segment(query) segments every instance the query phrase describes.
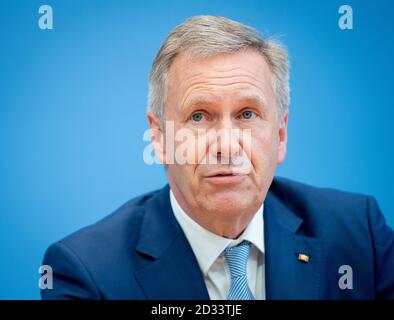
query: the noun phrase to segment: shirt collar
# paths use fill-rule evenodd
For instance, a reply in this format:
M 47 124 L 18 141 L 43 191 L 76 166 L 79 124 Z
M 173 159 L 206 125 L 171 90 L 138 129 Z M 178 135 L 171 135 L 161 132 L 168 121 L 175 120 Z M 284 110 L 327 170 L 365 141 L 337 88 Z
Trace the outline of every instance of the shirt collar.
M 264 233 L 263 218 L 264 202 L 260 207 L 255 214 L 247 227 L 241 235 L 236 239 L 229 239 L 218 235 L 211 232 L 200 225 L 187 215 L 180 206 L 173 193 L 170 189 L 170 200 L 173 212 L 185 235 L 196 257 L 201 270 L 206 275 L 208 271 L 217 258 L 221 255 L 224 249 L 230 246 L 234 246 L 246 240 L 252 243 L 262 253 L 264 253 Z

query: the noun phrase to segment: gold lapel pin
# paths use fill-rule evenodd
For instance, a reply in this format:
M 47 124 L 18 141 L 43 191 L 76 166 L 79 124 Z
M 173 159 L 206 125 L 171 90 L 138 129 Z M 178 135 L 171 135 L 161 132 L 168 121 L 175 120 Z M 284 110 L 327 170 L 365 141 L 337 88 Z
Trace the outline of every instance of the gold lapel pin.
M 308 263 L 309 261 L 309 257 L 310 259 L 309 255 L 303 254 L 299 253 L 301 254 L 298 254 L 298 261 L 305 263 Z

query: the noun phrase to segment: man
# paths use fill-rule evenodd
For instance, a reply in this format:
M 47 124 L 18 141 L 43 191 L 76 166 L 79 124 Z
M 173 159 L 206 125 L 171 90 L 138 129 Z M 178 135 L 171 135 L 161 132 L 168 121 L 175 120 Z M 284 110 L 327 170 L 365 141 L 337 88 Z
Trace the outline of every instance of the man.
M 371 197 L 328 189 L 319 189 L 282 178 L 274 178 L 276 166 L 285 160 L 286 150 L 289 96 L 287 55 L 283 47 L 276 43 L 264 40 L 251 28 L 223 17 L 195 16 L 175 28 L 168 36 L 157 55 L 151 71 L 148 119 L 152 134 L 152 142 L 157 157 L 165 166 L 169 183 L 163 189 L 146 194 L 132 200 L 98 223 L 83 229 L 50 246 L 43 261 L 53 268 L 53 289 L 41 290 L 43 299 L 394 299 L 394 233 L 386 224 L 375 200 Z M 170 129 L 177 133 L 182 132 L 188 140 L 167 138 Z

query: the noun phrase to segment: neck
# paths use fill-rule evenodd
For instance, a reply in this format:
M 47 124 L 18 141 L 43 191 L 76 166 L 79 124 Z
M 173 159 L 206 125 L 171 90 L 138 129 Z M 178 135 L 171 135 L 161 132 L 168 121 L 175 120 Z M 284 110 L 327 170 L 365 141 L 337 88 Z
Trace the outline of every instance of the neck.
M 224 216 L 215 212 L 207 211 L 201 208 L 188 205 L 183 196 L 176 187 L 171 189 L 179 205 L 186 214 L 194 221 L 207 230 L 219 236 L 231 239 L 237 239 L 243 232 L 249 224 L 259 207 L 252 207 L 245 210 L 234 216 Z

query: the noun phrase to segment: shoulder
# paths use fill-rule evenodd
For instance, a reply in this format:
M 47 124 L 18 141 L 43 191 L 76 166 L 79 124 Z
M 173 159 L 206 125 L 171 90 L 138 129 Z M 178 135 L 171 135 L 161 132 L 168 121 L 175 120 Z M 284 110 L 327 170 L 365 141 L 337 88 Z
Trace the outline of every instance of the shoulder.
M 349 192 L 332 188 L 320 187 L 313 186 L 308 184 L 293 180 L 281 177 L 275 177 L 273 181 L 270 189 L 276 193 L 281 196 L 286 196 L 284 195 L 299 197 L 307 199 L 312 199 L 317 197 L 321 200 L 336 198 L 340 200 L 358 201 L 364 199 L 367 196 L 360 193 Z
M 329 202 L 335 204 L 339 202 L 343 205 L 357 205 L 365 201 L 367 196 L 363 194 L 345 191 L 332 188 L 318 187 L 281 177 L 275 177 L 271 186 L 270 190 L 274 192 L 279 197 L 291 199 L 299 199 L 305 202 L 310 203 L 318 201 Z
M 43 299 L 67 299 L 76 298 L 80 299 L 125 298 L 141 299 L 143 296 L 134 278 L 129 276 L 139 267 L 143 260 L 138 257 L 135 248 L 141 233 L 141 224 L 145 217 L 161 206 L 160 202 L 167 196 L 167 186 L 162 189 L 144 194 L 129 201 L 111 214 L 96 223 L 81 229 L 53 244 L 45 252 L 43 264 L 51 266 L 53 270 L 53 286 L 57 290 L 41 290 Z
M 134 247 L 139 238 L 142 221 L 149 212 L 149 208 L 157 204 L 160 198 L 165 192 L 168 187 L 166 185 L 164 188 L 147 193 L 134 198 L 124 204 L 112 213 L 95 223 L 85 227 L 67 236 L 59 241 L 62 245 L 66 247 L 77 256 L 93 260 L 107 260 L 111 255 L 111 258 L 122 257 L 130 248 Z
M 316 235 L 344 228 L 350 231 L 362 231 L 367 232 L 369 228 L 369 210 L 372 204 L 377 203 L 372 197 L 358 193 L 348 192 L 331 188 L 323 188 L 314 186 L 284 178 L 279 177 L 274 179 L 270 191 L 278 200 L 304 220 L 304 226 L 311 235 Z

